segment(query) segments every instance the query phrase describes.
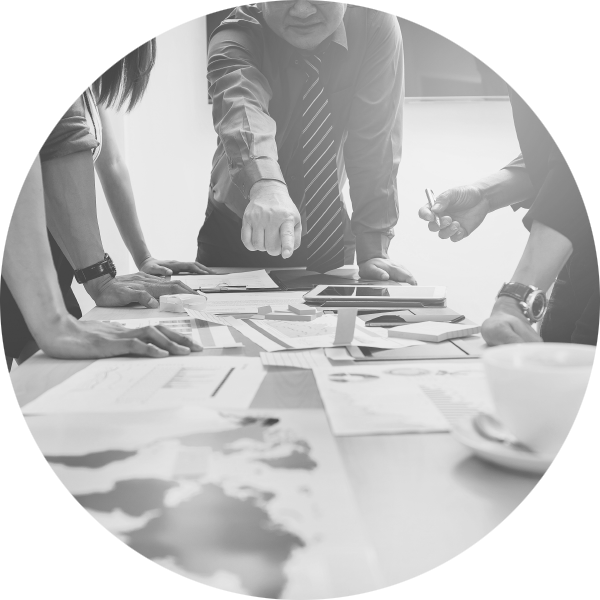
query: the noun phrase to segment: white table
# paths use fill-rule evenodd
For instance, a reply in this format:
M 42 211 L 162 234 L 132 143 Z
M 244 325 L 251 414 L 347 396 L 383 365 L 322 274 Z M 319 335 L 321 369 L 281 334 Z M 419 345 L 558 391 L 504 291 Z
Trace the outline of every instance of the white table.
M 337 438 L 336 442 L 343 458 L 367 534 L 377 553 L 386 583 L 391 585 L 419 575 L 456 556 L 490 532 L 518 506 L 537 483 L 539 477 L 511 472 L 481 462 L 448 434 L 414 434 Z M 252 408 L 280 408 L 323 409 L 312 372 L 285 368 L 276 368 L 269 371 L 252 404 Z M 23 405 L 93 362 L 50 359 L 39 353 L 14 371 L 12 379 L 18 400 Z M 166 315 L 156 310 L 133 308 L 110 309 L 97 307 L 84 316 L 85 320 L 148 318 Z M 235 330 L 233 336 L 247 345 L 243 348 L 204 351 L 207 355 L 240 356 L 258 356 L 259 348 Z

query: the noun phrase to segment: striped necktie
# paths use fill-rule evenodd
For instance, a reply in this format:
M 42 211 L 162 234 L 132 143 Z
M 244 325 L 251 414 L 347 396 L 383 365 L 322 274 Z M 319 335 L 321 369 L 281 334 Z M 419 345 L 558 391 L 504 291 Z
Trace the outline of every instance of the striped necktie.
M 307 246 L 307 269 L 322 273 L 344 265 L 343 210 L 338 181 L 335 140 L 329 102 L 319 76 L 321 60 L 316 54 L 303 58 L 307 79 L 303 92 L 302 105 L 303 112 L 301 121 L 302 131 L 300 138 L 305 190 L 306 232 L 303 241 Z

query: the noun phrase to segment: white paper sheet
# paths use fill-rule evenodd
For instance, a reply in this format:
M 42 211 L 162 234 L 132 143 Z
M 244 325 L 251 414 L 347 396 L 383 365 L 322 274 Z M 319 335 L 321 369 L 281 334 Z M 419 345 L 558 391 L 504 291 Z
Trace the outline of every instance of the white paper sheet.
M 222 274 L 194 275 L 176 275 L 171 277 L 171 280 L 179 280 L 183 282 L 193 289 L 197 289 L 204 290 L 218 288 L 233 288 L 268 289 L 278 289 L 278 287 L 269 276 L 265 270 L 258 270 L 245 272 Z
M 269 305 L 287 308 L 287 305 L 295 303 L 302 303 L 302 299 L 305 292 L 290 292 L 280 291 L 278 292 L 255 292 L 217 293 L 209 294 L 207 304 L 203 309 L 204 312 L 219 314 L 234 314 L 250 312 L 256 313 L 258 308 L 262 306 Z
M 312 321 L 272 321 L 268 320 L 252 321 L 245 321 L 248 325 L 263 337 L 271 338 L 271 342 L 275 339 L 278 344 L 285 349 L 301 349 L 335 347 L 335 335 L 337 324 L 337 315 L 325 314 Z M 401 348 L 424 343 L 412 340 L 388 339 L 386 330 L 382 328 L 367 328 L 357 319 L 353 339 L 351 345 L 388 349 Z M 267 349 L 257 338 L 256 343 Z M 276 350 L 281 348 L 272 348 Z
M 334 433 L 340 436 L 449 431 L 452 421 L 474 415 L 479 410 L 489 410 L 491 401 L 481 363 L 474 361 L 409 361 L 390 365 L 349 366 L 314 369 L 315 378 Z
M 260 356 L 263 366 L 290 367 L 303 369 L 326 368 L 330 366 L 330 364 L 326 357 L 322 348 L 307 350 L 290 350 L 282 352 L 261 352 Z
M 109 322 L 120 324 L 127 328 L 134 329 L 149 326 L 162 325 L 190 338 L 205 348 L 210 349 L 242 347 L 243 345 L 234 339 L 225 323 L 217 324 L 214 320 L 210 326 L 207 321 L 195 320 L 195 318 L 185 317 L 165 317 L 158 318 L 114 320 Z
M 171 357 L 159 359 L 131 358 L 119 358 L 99 360 L 43 394 L 23 408 L 23 414 L 131 412 L 171 409 L 190 404 L 194 406 L 209 408 L 248 408 L 265 374 L 259 359 L 236 357 L 203 357 L 197 356 Z
M 27 417 L 32 434 L 59 479 L 94 518 L 134 549 L 163 566 L 198 582 L 248 596 L 304 599 L 345 597 L 382 588 L 375 551 L 362 530 L 360 515 L 337 448 L 323 412 L 311 410 L 209 410 L 188 406 L 176 411 L 112 415 L 48 415 Z M 168 548 L 169 558 L 162 558 L 156 548 Z

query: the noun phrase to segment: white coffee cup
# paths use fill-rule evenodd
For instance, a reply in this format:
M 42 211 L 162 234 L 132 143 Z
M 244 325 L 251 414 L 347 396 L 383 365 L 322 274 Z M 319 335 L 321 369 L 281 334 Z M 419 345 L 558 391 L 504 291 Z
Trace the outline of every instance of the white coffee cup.
M 582 401 L 589 381 L 595 354 L 595 346 L 576 344 L 546 343 L 524 343 L 499 346 L 487 349 L 483 354 L 483 364 L 498 418 L 519 440 L 535 451 L 548 456 L 555 456 L 569 433 Z

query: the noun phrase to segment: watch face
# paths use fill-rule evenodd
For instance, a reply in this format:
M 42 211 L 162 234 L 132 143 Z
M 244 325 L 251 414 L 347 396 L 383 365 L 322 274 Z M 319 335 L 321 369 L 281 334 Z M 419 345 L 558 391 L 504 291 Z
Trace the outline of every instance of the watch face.
M 531 305 L 531 311 L 533 319 L 537 321 L 542 317 L 545 311 L 546 305 L 546 300 L 544 294 L 540 292 L 534 294 Z

